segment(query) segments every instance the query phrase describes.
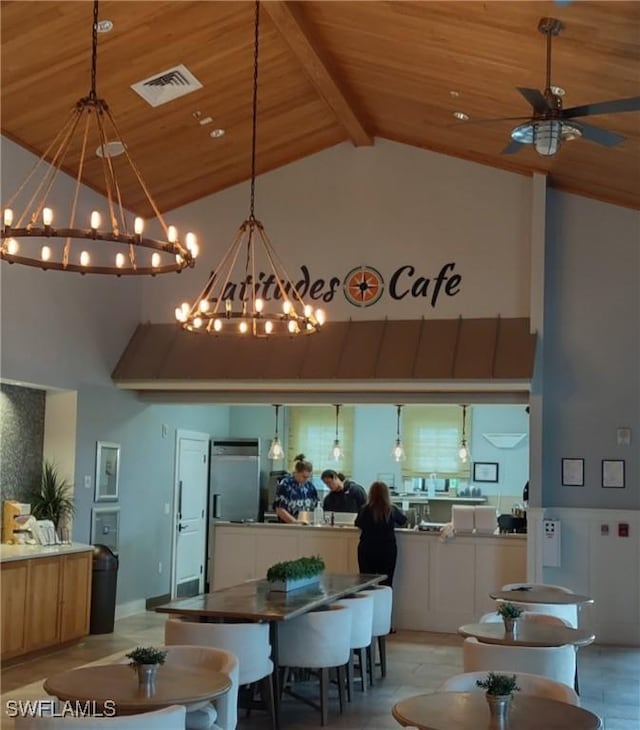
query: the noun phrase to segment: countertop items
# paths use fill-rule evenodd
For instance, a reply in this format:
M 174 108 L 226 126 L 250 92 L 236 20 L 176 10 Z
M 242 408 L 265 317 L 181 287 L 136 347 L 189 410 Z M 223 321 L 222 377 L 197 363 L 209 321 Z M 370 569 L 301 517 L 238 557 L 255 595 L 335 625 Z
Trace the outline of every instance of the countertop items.
M 61 555 L 83 552 L 93 550 L 93 546 L 80 543 L 70 543 L 72 544 L 51 545 L 47 546 L 37 545 L 18 545 L 0 544 L 0 562 L 5 562 L 36 558 L 63 556 Z

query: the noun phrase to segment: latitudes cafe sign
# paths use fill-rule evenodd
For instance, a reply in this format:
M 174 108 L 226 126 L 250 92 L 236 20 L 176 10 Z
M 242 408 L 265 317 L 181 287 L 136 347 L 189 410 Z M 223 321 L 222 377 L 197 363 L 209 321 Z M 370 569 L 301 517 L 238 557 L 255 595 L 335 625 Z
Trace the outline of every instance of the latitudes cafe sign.
M 300 265 L 300 277 L 293 284 L 301 297 L 319 302 L 329 303 L 342 294 L 350 304 L 356 307 L 367 307 L 375 305 L 385 294 L 391 301 L 401 301 L 407 298 L 424 300 L 426 305 L 435 309 L 440 298 L 456 296 L 461 290 L 462 276 L 456 272 L 455 261 L 443 264 L 437 273 L 419 273 L 414 265 L 407 264 L 397 267 L 386 280 L 378 269 L 364 265 L 351 269 L 344 277 L 314 278 L 306 265 Z M 256 296 L 266 301 L 283 299 L 272 273 L 259 272 L 255 278 L 249 274 L 240 282 L 227 282 L 222 296 L 223 300 L 247 301 L 252 288 Z M 285 285 L 285 291 L 289 291 L 289 285 Z

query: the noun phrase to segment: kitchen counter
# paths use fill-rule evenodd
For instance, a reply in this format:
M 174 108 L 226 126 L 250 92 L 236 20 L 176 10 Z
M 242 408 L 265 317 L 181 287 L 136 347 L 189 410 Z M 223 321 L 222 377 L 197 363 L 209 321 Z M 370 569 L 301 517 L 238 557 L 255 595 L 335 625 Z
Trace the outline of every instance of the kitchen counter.
M 24 545 L 0 544 L 0 563 L 35 558 L 55 557 L 75 553 L 79 553 L 93 550 L 93 546 L 79 543 L 72 543 L 70 544 L 45 546 L 39 545 Z

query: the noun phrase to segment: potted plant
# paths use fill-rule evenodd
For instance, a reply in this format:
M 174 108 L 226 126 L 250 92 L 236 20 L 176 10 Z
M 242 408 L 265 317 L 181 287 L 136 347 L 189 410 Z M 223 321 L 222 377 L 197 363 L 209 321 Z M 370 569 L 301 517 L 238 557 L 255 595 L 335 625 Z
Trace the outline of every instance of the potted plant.
M 325 562 L 318 556 L 304 557 L 294 560 L 277 563 L 270 567 L 267 572 L 267 579 L 271 584 L 271 590 L 283 592 L 287 592 L 302 587 L 319 583 L 320 577 L 325 568 Z
M 139 684 L 148 689 L 153 689 L 155 681 L 158 666 L 164 664 L 166 659 L 167 651 L 151 647 L 138 647 L 125 655 L 130 659 L 129 665 L 137 671 Z
M 516 680 L 516 674 L 510 675 L 489 672 L 485 679 L 476 681 L 477 686 L 486 690 L 485 695 L 489 708 L 491 717 L 502 723 L 506 722 L 511 701 L 514 692 L 520 689 L 517 685 Z
M 523 609 L 513 603 L 507 602 L 501 602 L 497 609 L 497 613 L 502 617 L 506 632 L 510 634 L 514 633 L 517 627 L 517 623 L 523 613 Z
M 74 513 L 73 492 L 73 486 L 59 475 L 57 467 L 52 462 L 44 460 L 40 485 L 31 496 L 31 512 L 37 519 L 46 520 L 51 520 L 58 534 L 66 528 L 68 529 L 68 523 Z

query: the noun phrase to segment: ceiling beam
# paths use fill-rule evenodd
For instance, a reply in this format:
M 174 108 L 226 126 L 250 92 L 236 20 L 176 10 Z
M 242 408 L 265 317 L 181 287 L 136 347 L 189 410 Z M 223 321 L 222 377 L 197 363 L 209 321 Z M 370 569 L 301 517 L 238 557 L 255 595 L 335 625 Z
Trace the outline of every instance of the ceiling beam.
M 373 138 L 367 131 L 335 77 L 331 73 L 310 28 L 305 23 L 296 4 L 279 0 L 261 3 L 282 37 L 298 60 L 309 79 L 321 97 L 331 109 L 355 146 L 369 146 L 373 144 Z

